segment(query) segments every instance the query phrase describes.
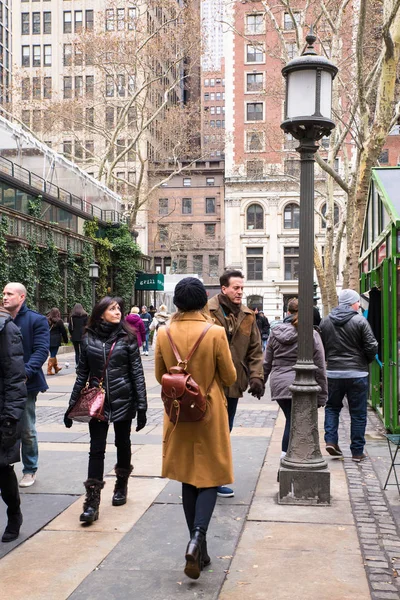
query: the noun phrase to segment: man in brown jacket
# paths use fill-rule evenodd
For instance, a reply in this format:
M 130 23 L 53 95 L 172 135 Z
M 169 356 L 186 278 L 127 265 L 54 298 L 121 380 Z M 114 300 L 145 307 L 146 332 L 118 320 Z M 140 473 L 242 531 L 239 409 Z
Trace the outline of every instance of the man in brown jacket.
M 244 280 L 242 273 L 237 270 L 226 271 L 220 278 L 221 293 L 211 298 L 208 304 L 208 308 L 215 323 L 225 328 L 233 362 L 237 372 L 237 378 L 234 384 L 224 390 L 227 400 L 229 427 L 232 430 L 235 415 L 239 398 L 241 398 L 249 385 L 248 392 L 259 399 L 264 395 L 263 360 L 261 339 L 254 312 L 242 303 Z M 234 490 L 222 485 L 218 490 L 218 495 L 222 497 L 234 497 Z

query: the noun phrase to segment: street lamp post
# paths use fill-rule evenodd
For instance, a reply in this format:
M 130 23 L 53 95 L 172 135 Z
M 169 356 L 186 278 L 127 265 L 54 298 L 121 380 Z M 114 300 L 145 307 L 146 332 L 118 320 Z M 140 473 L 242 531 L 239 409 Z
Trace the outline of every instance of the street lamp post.
M 315 366 L 313 360 L 313 294 L 314 252 L 314 171 L 315 153 L 319 147 L 316 142 L 324 136 L 328 136 L 335 125 L 331 118 L 332 82 L 338 70 L 334 64 L 324 57 L 317 55 L 314 46 L 316 39 L 311 27 L 310 34 L 306 37 L 307 47 L 302 55 L 291 60 L 281 71 L 286 81 L 285 120 L 280 127 L 299 141 L 298 151 L 301 159 L 300 184 L 299 303 L 298 338 L 298 359 L 294 367 L 296 374 L 294 383 L 291 387 L 292 397 L 291 429 L 288 452 L 281 462 L 279 473 L 279 504 L 320 504 L 325 505 L 330 503 L 330 473 L 320 451 L 318 429 L 317 396 L 320 389 L 315 380 Z
M 96 303 L 96 281 L 98 280 L 99 276 L 99 266 L 98 264 L 94 262 L 89 265 L 89 279 L 91 280 L 92 288 L 92 309 Z

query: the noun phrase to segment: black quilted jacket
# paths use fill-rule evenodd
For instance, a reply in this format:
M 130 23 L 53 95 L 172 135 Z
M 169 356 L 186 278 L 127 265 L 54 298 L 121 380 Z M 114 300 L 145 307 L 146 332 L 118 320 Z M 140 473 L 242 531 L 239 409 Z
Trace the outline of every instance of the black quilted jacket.
M 105 407 L 105 416 L 110 421 L 120 421 L 132 419 L 136 416 L 137 410 L 147 410 L 146 386 L 140 354 L 136 339 L 130 340 L 124 330 L 119 329 L 118 333 L 105 340 L 99 338 L 94 331 L 89 330 L 82 339 L 81 353 L 77 373 L 77 378 L 73 388 L 69 404 L 70 408 L 75 404 L 79 396 L 80 392 L 89 380 L 90 386 L 98 386 L 112 343 L 116 341 L 107 369 L 103 385 L 106 392 Z

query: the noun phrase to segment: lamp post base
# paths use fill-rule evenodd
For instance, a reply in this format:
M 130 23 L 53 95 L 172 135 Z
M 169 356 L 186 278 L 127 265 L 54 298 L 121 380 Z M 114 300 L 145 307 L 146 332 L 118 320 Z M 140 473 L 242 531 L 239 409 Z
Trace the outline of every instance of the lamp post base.
M 305 505 L 321 505 L 323 506 L 330 505 L 330 473 L 328 469 L 309 469 L 305 468 L 295 469 L 288 469 L 282 466 L 279 470 L 279 485 L 278 504 Z

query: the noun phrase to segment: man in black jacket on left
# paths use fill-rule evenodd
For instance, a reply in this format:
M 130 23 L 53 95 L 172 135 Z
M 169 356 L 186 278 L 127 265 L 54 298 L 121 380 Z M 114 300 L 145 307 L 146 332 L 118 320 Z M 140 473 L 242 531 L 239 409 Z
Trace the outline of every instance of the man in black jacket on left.
M 20 460 L 20 450 L 18 424 L 22 416 L 27 397 L 27 393 L 25 381 L 26 377 L 23 353 L 22 337 L 18 328 L 13 322 L 8 312 L 0 305 L 0 484 L 1 496 L 7 507 L 8 522 L 2 537 L 2 542 L 11 542 L 18 537 L 22 521 L 22 514 L 20 508 L 20 499 L 17 478 L 12 464 Z

